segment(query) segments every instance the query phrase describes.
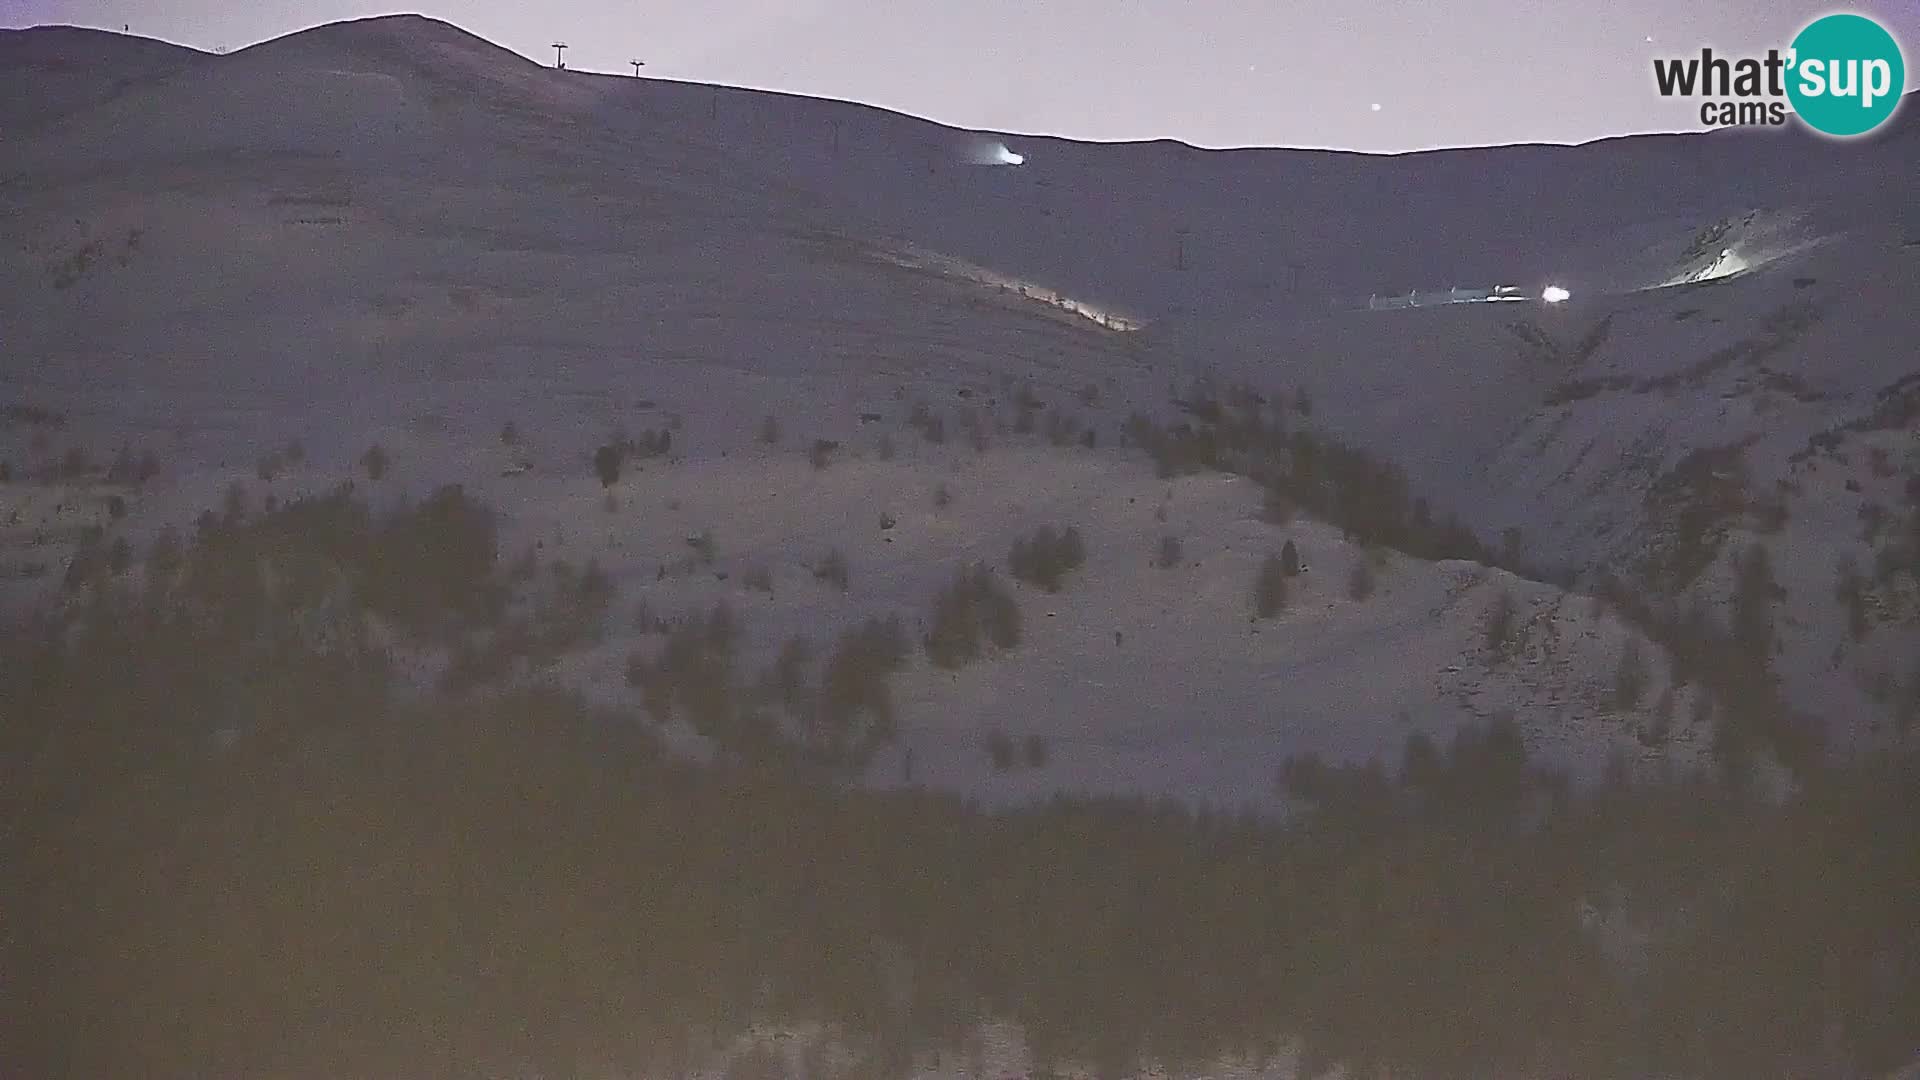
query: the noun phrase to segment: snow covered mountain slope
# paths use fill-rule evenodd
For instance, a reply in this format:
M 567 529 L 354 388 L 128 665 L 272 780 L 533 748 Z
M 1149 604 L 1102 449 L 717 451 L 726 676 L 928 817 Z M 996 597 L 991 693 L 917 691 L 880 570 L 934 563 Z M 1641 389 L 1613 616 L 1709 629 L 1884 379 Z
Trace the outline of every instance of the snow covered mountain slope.
M 1017 654 L 949 676 L 918 666 L 899 680 L 903 738 L 873 779 L 889 783 L 914 747 L 922 778 L 1001 798 L 1064 785 L 1237 800 L 1262 796 L 1288 753 L 1391 757 L 1409 732 L 1512 711 L 1540 750 L 1590 775 L 1616 750 L 1692 762 L 1706 743 L 1656 657 L 1644 702 L 1609 704 L 1608 686 L 1634 629 L 1561 589 L 1466 564 L 1389 559 L 1371 599 L 1350 600 L 1345 575 L 1361 553 L 1329 527 L 1264 523 L 1254 484 L 1215 476 L 1164 481 L 1116 436 L 1130 413 L 1157 415 L 1198 375 L 1311 395 L 1312 423 L 1405 465 L 1417 490 L 1494 542 L 1516 528 L 1525 564 L 1566 582 L 1602 569 L 1724 597 L 1727 560 L 1750 537 L 1775 546 L 1788 690 L 1842 732 L 1869 737 L 1917 636 L 1903 576 L 1874 589 L 1869 634 L 1856 640 L 1832 591 L 1843 553 L 1871 570 L 1894 541 L 1912 475 L 1920 221 L 1905 189 L 1920 151 L 1920 120 L 1855 148 L 1778 135 L 1665 137 L 1398 156 L 1093 144 L 998 135 L 1026 164 L 970 165 L 978 135 L 843 102 L 547 70 L 431 19 L 396 17 L 322 27 L 224 57 L 179 56 L 130 39 L 72 31 L 0 34 L 0 52 L 41 66 L 82 54 L 109 68 L 151 54 L 143 77 L 114 91 L 76 90 L 57 124 L 0 128 L 0 390 L 8 413 L 1 559 L 18 592 L 52 582 L 88 522 L 143 543 L 165 522 L 184 526 L 238 480 L 255 499 L 330 488 L 377 442 L 394 461 L 381 493 L 462 481 L 508 515 L 508 545 L 606 568 L 631 602 L 679 613 L 727 599 L 745 611 L 757 664 L 796 631 L 821 636 L 867 613 L 918 614 L 962 559 L 1002 561 L 1013 538 L 1041 523 L 1081 527 L 1089 565 L 1062 595 L 1022 592 L 1031 641 Z M 1260 554 L 1296 534 L 1316 564 L 1284 618 L 1250 628 L 1245 597 Z M 1375 290 L 1564 283 L 1573 301 L 1367 312 Z M 101 459 L 122 443 L 160 455 L 163 479 L 140 494 L 49 478 L 73 446 Z M 610 432 L 673 429 L 675 454 L 600 490 L 588 461 Z M 606 642 L 564 665 L 581 683 L 626 701 L 625 656 L 651 646 L 624 615 Z M 1004 429 L 1020 387 L 1097 433 L 1091 450 Z M 1528 633 L 1514 660 L 1480 656 L 1481 626 L 1502 591 L 1517 597 Z M 1046 769 L 994 773 L 978 747 L 993 728 L 1048 741 Z M 1712 495 L 1711 543 L 1675 552 L 1675 523 Z M 820 591 L 809 567 L 834 548 L 854 565 L 847 594 Z M 714 565 L 687 565 L 687 537 L 717 536 Z M 255 464 L 293 439 L 303 463 L 279 472 Z M 1857 515 L 1871 502 L 1894 524 L 1862 542 Z M 1183 542 L 1182 567 L 1149 566 L 1165 534 Z M 29 112 L 24 89 L 7 83 L 0 118 Z M 1140 321 L 1118 331 L 1075 313 L 1083 307 Z M 841 444 L 824 470 L 805 461 L 815 439 Z M 775 579 L 771 598 L 742 587 L 753 569 Z M 915 415 L 941 416 L 951 432 L 934 441 Z M 124 523 L 105 516 L 110 493 L 132 502 Z M 1744 273 L 1656 289 L 1736 264 Z
M 46 27 L 26 31 L 0 32 L 0 143 L 14 143 L 32 132 L 44 130 L 61 120 L 211 58 L 194 50 L 143 38 L 65 27 Z

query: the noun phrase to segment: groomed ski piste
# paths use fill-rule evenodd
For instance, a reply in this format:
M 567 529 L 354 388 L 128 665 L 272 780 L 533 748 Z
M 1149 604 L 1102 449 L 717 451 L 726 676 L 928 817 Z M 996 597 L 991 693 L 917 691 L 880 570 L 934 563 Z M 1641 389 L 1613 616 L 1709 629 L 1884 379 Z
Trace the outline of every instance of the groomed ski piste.
M 1144 322 L 1064 295 L 1046 286 L 1001 274 L 960 259 L 919 248 L 908 243 L 877 253 L 878 257 L 899 266 L 926 271 L 977 284 L 988 289 L 1010 294 L 1086 319 L 1105 329 L 1129 334 L 1144 327 Z

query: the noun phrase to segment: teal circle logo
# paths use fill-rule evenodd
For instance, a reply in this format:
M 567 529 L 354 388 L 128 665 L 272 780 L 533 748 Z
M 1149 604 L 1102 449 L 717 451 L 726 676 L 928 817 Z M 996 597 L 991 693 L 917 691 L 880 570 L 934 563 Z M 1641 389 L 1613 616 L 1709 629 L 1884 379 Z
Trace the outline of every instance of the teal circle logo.
M 1895 112 L 1905 88 L 1905 67 L 1900 47 L 1891 34 L 1873 20 L 1856 14 L 1833 14 L 1813 21 L 1798 34 L 1791 47 L 1787 96 L 1800 119 L 1815 130 L 1835 138 L 1863 135 L 1880 126 Z

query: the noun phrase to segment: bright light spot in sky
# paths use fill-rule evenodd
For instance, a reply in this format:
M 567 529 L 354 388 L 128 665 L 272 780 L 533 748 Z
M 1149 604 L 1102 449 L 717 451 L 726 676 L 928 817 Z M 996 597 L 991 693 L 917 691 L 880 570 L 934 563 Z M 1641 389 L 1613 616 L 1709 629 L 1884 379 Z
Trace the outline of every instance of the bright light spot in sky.
M 1371 104 L 1370 109 L 1374 112 L 1378 112 L 1382 110 L 1382 105 L 1376 102 Z
M 1549 285 L 1544 291 L 1542 295 L 1543 300 L 1548 303 L 1560 303 L 1570 298 L 1569 290 L 1556 285 Z

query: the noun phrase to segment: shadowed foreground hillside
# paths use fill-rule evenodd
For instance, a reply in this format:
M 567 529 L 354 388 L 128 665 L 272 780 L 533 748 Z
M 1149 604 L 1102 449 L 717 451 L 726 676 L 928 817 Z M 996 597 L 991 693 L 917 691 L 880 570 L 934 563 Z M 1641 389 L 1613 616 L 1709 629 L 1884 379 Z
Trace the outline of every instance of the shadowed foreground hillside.
M 391 692 L 394 649 L 492 613 L 457 603 L 501 578 L 491 559 L 450 558 L 491 526 L 451 492 L 409 513 L 371 518 L 348 496 L 205 527 L 132 587 L 92 586 L 66 614 L 10 629 L 5 640 L 7 847 L 4 1057 L 25 1075 L 370 1076 L 570 1075 L 596 1069 L 671 1074 L 712 1062 L 716 1040 L 755 1022 L 829 1021 L 847 1054 L 820 1075 L 900 1075 L 919 1049 L 960 1043 L 984 1017 L 1021 1024 L 1040 1062 L 1082 1060 L 1108 1076 L 1141 1058 L 1192 1064 L 1301 1037 L 1310 1061 L 1387 1065 L 1398 1076 L 1856 1076 L 1910 1056 L 1920 1007 L 1909 973 L 1920 964 L 1920 785 L 1909 761 L 1821 772 L 1786 806 L 1760 804 L 1703 779 L 1573 797 L 1497 724 L 1440 746 L 1415 738 L 1395 769 L 1293 763 L 1281 780 L 1310 812 L 1288 827 L 1139 803 L 1066 801 L 995 817 L 922 792 L 882 794 L 817 782 L 799 762 L 697 766 L 662 755 L 642 718 L 538 687 L 403 702 Z M 409 629 L 382 645 L 363 602 Z M 369 595 L 366 566 L 394 572 Z

